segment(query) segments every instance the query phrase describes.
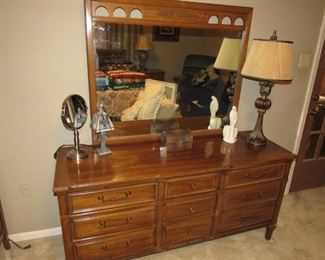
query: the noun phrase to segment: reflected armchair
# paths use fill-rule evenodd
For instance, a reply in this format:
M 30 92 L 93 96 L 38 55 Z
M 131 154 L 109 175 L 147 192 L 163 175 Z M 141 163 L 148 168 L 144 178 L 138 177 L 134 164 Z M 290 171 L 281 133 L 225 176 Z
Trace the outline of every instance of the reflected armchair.
M 192 79 L 194 75 L 194 74 L 198 73 L 202 69 L 206 69 L 210 64 L 214 64 L 215 60 L 215 57 L 206 55 L 191 54 L 186 56 L 184 61 L 182 73 L 179 77 L 174 77 L 174 81 L 178 84 L 179 91 L 182 91 L 184 88 L 193 86 L 192 85 Z
M 181 115 L 185 117 L 192 116 L 205 116 L 210 115 L 209 105 L 211 101 L 211 95 L 215 96 L 218 100 L 219 106 L 218 114 L 226 114 L 228 104 L 224 101 L 225 83 L 220 76 L 220 71 L 215 70 L 213 67 L 215 61 L 215 57 L 204 55 L 189 55 L 185 58 L 182 76 L 178 78 L 179 85 L 178 102 L 180 106 Z M 197 105 L 192 101 L 196 101 L 200 104 Z M 201 81 L 202 76 L 206 78 Z

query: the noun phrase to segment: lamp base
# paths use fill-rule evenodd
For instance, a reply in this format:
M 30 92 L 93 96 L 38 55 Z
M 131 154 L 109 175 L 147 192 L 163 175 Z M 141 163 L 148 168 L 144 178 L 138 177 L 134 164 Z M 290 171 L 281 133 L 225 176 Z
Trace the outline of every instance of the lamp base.
M 112 151 L 106 146 L 102 147 L 100 147 L 96 149 L 96 153 L 101 156 L 104 155 L 108 154 L 112 154 Z
M 146 65 L 147 59 L 148 61 L 149 56 L 147 51 L 138 51 L 139 67 L 139 71 L 144 72 L 147 70 Z
M 270 81 L 263 81 L 259 82 L 260 87 L 260 91 L 261 97 L 257 98 L 255 102 L 255 106 L 257 110 L 258 114 L 258 116 L 254 129 L 249 135 L 246 142 L 255 146 L 263 146 L 267 144 L 267 139 L 264 134 L 263 131 L 263 117 L 265 113 L 271 106 L 271 100 L 267 98 L 270 95 L 274 82 Z
M 255 146 L 262 146 L 266 145 L 268 140 L 267 139 L 264 135 L 262 130 L 261 128 L 259 129 L 255 129 L 251 132 L 250 132 L 248 137 L 247 139 L 247 143 L 251 144 Z M 260 126 L 262 126 L 261 124 Z
M 96 153 L 101 156 L 102 155 L 112 154 L 112 152 L 106 145 L 106 133 L 104 132 L 100 132 L 99 135 L 99 137 L 101 145 L 99 148 L 96 148 Z

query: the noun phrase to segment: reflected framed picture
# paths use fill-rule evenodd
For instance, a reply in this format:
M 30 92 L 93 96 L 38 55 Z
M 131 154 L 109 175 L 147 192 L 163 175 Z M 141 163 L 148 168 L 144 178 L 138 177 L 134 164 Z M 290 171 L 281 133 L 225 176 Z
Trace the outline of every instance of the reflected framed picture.
M 179 40 L 180 30 L 181 29 L 177 27 L 163 26 L 154 26 L 153 29 L 153 41 L 163 41 L 178 42 Z

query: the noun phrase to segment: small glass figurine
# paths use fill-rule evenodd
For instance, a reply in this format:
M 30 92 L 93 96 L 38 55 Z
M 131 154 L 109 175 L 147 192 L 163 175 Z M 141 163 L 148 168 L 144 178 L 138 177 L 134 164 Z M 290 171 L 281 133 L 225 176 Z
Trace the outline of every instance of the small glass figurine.
M 106 145 L 106 132 L 114 130 L 114 127 L 112 122 L 104 108 L 104 103 L 100 100 L 97 105 L 97 111 L 93 118 L 91 123 L 92 129 L 96 131 L 99 135 L 100 145 L 100 147 L 96 149 L 97 154 L 100 155 L 111 154 L 112 152 Z

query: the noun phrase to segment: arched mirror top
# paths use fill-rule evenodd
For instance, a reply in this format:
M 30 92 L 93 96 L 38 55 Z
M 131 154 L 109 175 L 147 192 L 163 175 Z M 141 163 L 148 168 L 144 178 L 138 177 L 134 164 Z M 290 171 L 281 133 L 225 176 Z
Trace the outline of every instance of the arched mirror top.
M 241 47 L 238 71 L 242 68 L 246 55 L 248 40 L 253 9 L 248 7 L 231 6 L 169 0 L 154 0 L 156 1 L 148 0 L 85 0 L 87 40 L 88 70 L 89 80 L 90 102 L 91 115 L 95 114 L 97 101 L 96 84 L 96 64 L 97 52 L 102 50 L 96 46 L 96 29 L 104 31 L 113 24 L 142 26 L 147 33 L 147 27 L 154 28 L 158 26 L 162 27 L 185 28 L 193 30 L 204 29 L 204 31 L 219 31 L 223 38 L 232 37 L 237 34 L 241 36 Z M 113 143 L 128 142 L 134 140 L 152 140 L 160 137 L 150 134 L 150 125 L 151 121 L 147 120 L 138 121 L 120 122 L 115 124 L 116 131 L 109 133 L 109 142 Z M 179 123 L 181 128 L 192 128 L 194 135 L 208 135 L 220 133 L 220 130 L 207 130 L 206 119 L 202 120 L 197 118 L 182 118 Z M 242 80 L 238 72 L 235 87 L 235 91 L 232 100 L 232 104 L 238 107 Z
M 167 0 L 169 1 L 155 1 L 137 0 L 133 1 L 123 0 L 112 1 L 106 0 L 98 1 L 86 0 L 88 9 L 88 13 L 91 17 L 92 21 L 97 21 L 117 23 L 132 23 L 134 8 L 141 14 L 141 24 L 155 24 L 175 26 L 195 28 L 205 28 L 210 26 L 217 29 L 234 30 L 238 30 L 242 31 L 247 29 L 247 24 L 249 27 L 252 11 L 253 8 L 210 4 Z M 106 15 L 98 14 L 98 8 L 106 8 Z M 114 15 L 114 10 L 122 10 L 126 15 Z M 227 23 L 215 22 L 216 21 L 221 21 L 226 18 Z M 240 18 L 243 23 L 235 23 Z M 209 22 L 212 18 L 213 23 Z

